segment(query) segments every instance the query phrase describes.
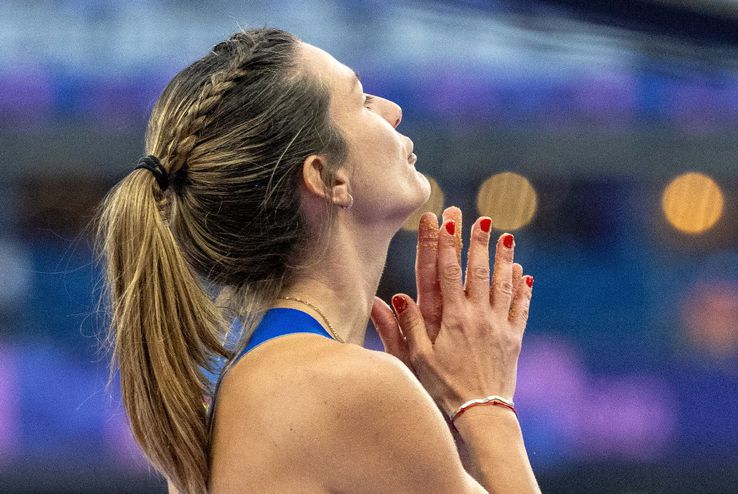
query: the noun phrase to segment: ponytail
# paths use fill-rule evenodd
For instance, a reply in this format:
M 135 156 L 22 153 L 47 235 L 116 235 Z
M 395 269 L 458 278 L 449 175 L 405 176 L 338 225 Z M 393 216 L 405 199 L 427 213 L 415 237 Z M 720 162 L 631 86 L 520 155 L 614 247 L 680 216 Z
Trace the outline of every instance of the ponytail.
M 226 327 L 225 318 L 199 284 L 185 260 L 162 214 L 160 203 L 163 195 L 152 174 L 145 170 L 135 170 L 110 191 L 99 207 L 95 220 L 97 253 L 100 258 L 104 256 L 111 318 L 106 344 L 111 351 L 110 382 L 113 377 L 116 365 L 120 368 L 120 385 L 133 436 L 150 462 L 182 492 L 205 493 L 208 475 L 208 444 L 207 415 L 202 403 L 210 390 L 203 369 L 213 372 L 213 357 L 230 356 L 219 338 Z

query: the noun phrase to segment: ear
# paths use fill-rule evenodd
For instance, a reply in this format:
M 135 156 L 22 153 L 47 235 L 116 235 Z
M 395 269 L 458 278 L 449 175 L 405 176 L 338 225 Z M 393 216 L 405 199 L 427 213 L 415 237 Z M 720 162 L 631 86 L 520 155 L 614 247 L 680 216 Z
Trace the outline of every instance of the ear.
M 303 167 L 303 181 L 306 188 L 309 193 L 324 200 L 326 199 L 325 185 L 322 177 L 327 169 L 327 162 L 325 157 L 321 155 L 311 155 L 304 160 Z M 347 173 L 343 166 L 336 172 L 333 184 L 327 189 L 334 203 L 341 206 L 347 206 L 351 204 L 352 200 Z

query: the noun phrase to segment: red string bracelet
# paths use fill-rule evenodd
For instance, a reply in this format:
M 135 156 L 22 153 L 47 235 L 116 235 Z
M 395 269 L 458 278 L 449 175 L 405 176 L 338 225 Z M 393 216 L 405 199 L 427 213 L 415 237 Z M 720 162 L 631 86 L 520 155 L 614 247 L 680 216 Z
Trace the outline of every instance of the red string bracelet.
M 454 421 L 467 410 L 479 405 L 494 405 L 503 407 L 509 409 L 517 416 L 517 412 L 514 406 L 514 403 L 496 395 L 492 395 L 482 399 L 476 399 L 468 401 L 459 407 L 450 417 L 450 422 L 455 428 Z

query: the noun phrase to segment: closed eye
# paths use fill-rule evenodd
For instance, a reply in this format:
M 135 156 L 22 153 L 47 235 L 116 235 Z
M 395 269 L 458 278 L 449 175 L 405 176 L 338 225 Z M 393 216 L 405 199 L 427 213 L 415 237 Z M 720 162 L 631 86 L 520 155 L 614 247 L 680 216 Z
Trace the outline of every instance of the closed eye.
M 365 95 L 364 106 L 367 107 L 373 103 L 375 99 L 373 96 L 369 95 Z

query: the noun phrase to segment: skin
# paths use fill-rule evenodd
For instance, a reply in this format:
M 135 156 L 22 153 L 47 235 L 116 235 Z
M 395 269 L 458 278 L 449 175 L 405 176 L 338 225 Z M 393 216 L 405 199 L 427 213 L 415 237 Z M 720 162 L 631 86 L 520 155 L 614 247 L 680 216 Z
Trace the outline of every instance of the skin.
M 391 417 L 390 411 L 403 404 L 340 403 L 341 396 L 351 396 L 352 386 L 367 386 L 367 379 L 404 390 L 398 396 L 415 396 L 411 409 L 427 408 L 424 424 L 411 418 L 402 431 L 418 428 L 414 437 L 429 437 L 428 450 L 445 459 L 442 468 L 460 463 L 449 432 L 431 397 L 409 373 L 398 381 L 383 382 L 389 374 L 374 370 L 395 365 L 362 347 L 370 316 L 387 350 L 414 372 L 410 361 L 408 341 L 390 307 L 375 295 L 384 268 L 390 241 L 410 215 L 430 198 L 430 182 L 409 162 L 414 143 L 396 129 L 403 118 L 399 105 L 375 95 L 369 105 L 353 71 L 319 48 L 301 42 L 297 53 L 304 69 L 328 87 L 332 95 L 330 114 L 349 142 L 350 155 L 331 190 L 333 202 L 342 206 L 354 202 L 350 209 L 340 208 L 327 254 L 281 295 L 296 296 L 317 305 L 347 345 L 313 334 L 293 334 L 269 340 L 244 356 L 224 377 L 219 392 L 211 456 L 211 492 L 362 492 L 359 485 L 340 485 L 347 478 L 359 478 L 367 464 L 357 460 L 358 455 L 375 447 L 376 435 L 356 427 L 363 415 L 349 421 L 349 430 L 340 428 L 342 414 L 363 413 L 374 404 L 384 411 L 371 416 L 388 415 L 387 424 L 380 424 L 380 432 L 400 423 L 402 417 Z M 416 267 L 419 307 L 429 339 L 434 342 L 442 325 L 442 288 L 438 280 L 438 249 L 443 244 L 436 215 L 428 212 L 422 216 L 419 227 Z M 309 222 L 317 222 L 325 195 L 319 172 L 327 163 L 325 156 L 311 155 L 304 160 L 301 202 Z M 494 274 L 492 286 L 483 284 L 484 297 L 491 301 L 495 285 L 508 284 L 519 294 L 523 268 L 513 263 L 510 251 L 503 275 Z M 471 244 L 469 271 L 489 272 L 488 237 L 487 233 Z M 461 254 L 461 211 L 454 207 L 444 210 L 443 221 L 456 221 L 455 246 L 457 261 Z M 322 316 L 306 305 L 280 299 L 272 307 L 292 307 L 308 313 L 328 329 Z M 381 477 L 365 484 L 374 493 L 393 489 L 380 486 Z M 463 290 L 479 297 L 479 290 L 466 283 Z M 362 461 L 383 457 L 369 453 Z M 456 484 L 445 491 L 462 492 Z M 378 464 L 374 471 L 385 471 L 387 466 Z M 473 226 L 473 234 L 479 230 L 479 219 Z M 511 314 L 521 304 L 512 304 Z M 446 477 L 462 479 L 461 474 Z M 353 446 L 357 452 L 346 453 Z
M 407 160 L 413 151 L 413 142 L 397 130 L 402 118 L 402 110 L 397 104 L 378 96 L 366 95 L 353 70 L 339 62 L 325 51 L 306 43 L 300 43 L 299 55 L 305 69 L 329 88 L 332 95 L 330 115 L 348 141 L 350 150 L 348 161 L 339 172 L 332 190 L 334 203 L 347 206 L 353 197 L 353 206 L 349 209 L 339 208 L 337 222 L 325 257 L 283 294 L 295 296 L 317 305 L 344 341 L 362 346 L 374 298 L 385 264 L 390 241 L 408 217 L 429 198 L 431 189 L 428 180 Z M 325 156 L 311 155 L 305 160 L 303 169 L 302 206 L 310 222 L 317 222 L 325 197 L 319 171 L 327 164 Z M 293 307 L 308 312 L 324 325 L 324 320 L 314 311 L 303 304 L 280 301 L 274 307 Z M 365 104 L 365 96 L 371 96 L 371 103 Z

